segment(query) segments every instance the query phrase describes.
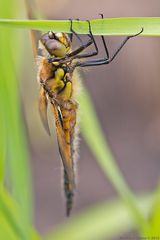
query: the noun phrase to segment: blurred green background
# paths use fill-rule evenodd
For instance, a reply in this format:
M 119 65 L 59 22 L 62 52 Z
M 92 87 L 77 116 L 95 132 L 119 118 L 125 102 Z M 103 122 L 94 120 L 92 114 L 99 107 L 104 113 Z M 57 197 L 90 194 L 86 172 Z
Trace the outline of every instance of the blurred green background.
M 1 190 L 0 213 L 4 220 L 2 226 L 8 226 L 8 220 L 15 236 L 10 235 L 7 239 L 30 239 L 26 233 L 30 228 L 32 216 L 37 230 L 44 236 L 53 230 L 53 239 L 87 239 L 117 239 L 121 236 L 134 236 L 138 234 L 134 224 L 134 220 L 128 212 L 125 204 L 114 200 L 119 198 L 114 185 L 109 182 L 102 170 L 93 153 L 93 145 L 89 148 L 81 134 L 80 141 L 79 159 L 77 163 L 77 185 L 75 205 L 70 220 L 66 219 L 61 179 L 61 164 L 54 132 L 53 116 L 49 114 L 52 137 L 48 137 L 45 132 L 40 121 L 37 104 L 38 94 L 38 86 L 36 78 L 36 66 L 32 52 L 30 32 L 26 30 L 14 30 L 6 29 L 0 28 L 1 57 L 0 61 L 1 77 L 0 102 L 1 110 L 0 118 L 1 122 L 0 134 L 1 180 L 2 189 L 6 185 L 11 196 Z M 129 186 L 136 195 L 155 192 L 156 204 L 150 208 L 150 197 L 145 196 L 139 201 L 146 215 L 151 209 L 148 234 L 160 234 L 157 230 L 160 226 L 159 194 L 158 190 L 160 165 L 160 84 L 159 77 L 160 37 L 139 37 L 130 41 L 112 64 L 89 69 L 81 72 L 82 81 L 91 95 L 92 103 L 96 110 L 104 135 L 108 141 L 120 170 Z M 37 0 L 33 10 L 42 14 L 47 19 L 92 19 L 99 18 L 98 14 L 103 13 L 105 17 L 159 17 L 160 2 L 156 0 L 150 1 L 146 0 L 134 1 L 125 0 L 117 1 L 102 0 L 84 1 L 63 0 L 45 1 Z M 0 2 L 0 18 L 27 18 L 26 8 L 23 2 L 17 0 L 13 1 Z M 107 42 L 112 53 L 122 39 L 118 37 L 108 37 Z M 100 56 L 103 56 L 103 48 L 97 36 L 100 50 Z M 94 126 L 91 135 L 95 142 L 98 135 L 94 133 Z M 84 135 L 86 140 L 84 125 L 85 117 L 82 124 Z M 38 239 L 37 235 L 32 232 L 32 238 Z M 88 109 L 82 106 L 82 113 Z M 32 204 L 32 191 L 34 196 L 33 207 Z M 13 204 L 14 212 L 9 206 Z M 117 185 L 119 180 L 114 178 Z M 90 111 L 88 117 L 92 119 Z M 97 139 L 97 145 L 101 144 Z M 11 200 L 17 202 L 11 204 Z M 84 212 L 80 218 L 78 215 Z M 23 218 L 23 224 L 19 220 Z M 19 238 L 15 237 L 18 232 Z M 59 230 L 55 231 L 58 225 Z

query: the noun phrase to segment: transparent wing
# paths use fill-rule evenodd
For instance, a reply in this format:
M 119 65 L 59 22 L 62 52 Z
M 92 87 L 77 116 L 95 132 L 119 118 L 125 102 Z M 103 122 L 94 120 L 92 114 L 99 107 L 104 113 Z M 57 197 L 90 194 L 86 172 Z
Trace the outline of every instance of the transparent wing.
M 40 86 L 39 95 L 39 111 L 41 120 L 43 125 L 45 129 L 48 134 L 49 135 L 50 135 L 50 131 L 48 123 L 47 111 L 48 101 L 45 91 L 42 86 Z

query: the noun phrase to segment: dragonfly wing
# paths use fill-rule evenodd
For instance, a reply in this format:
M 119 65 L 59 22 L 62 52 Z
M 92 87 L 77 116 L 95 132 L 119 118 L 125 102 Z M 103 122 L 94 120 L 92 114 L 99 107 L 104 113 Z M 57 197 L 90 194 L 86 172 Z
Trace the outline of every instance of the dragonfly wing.
M 39 96 L 39 111 L 41 120 L 43 125 L 45 129 L 48 134 L 49 135 L 50 135 L 50 131 L 48 123 L 47 111 L 48 101 L 45 90 L 44 90 L 42 86 L 40 87 Z
M 74 128 L 75 124 L 72 123 L 76 121 L 76 112 L 72 109 L 65 109 L 61 108 L 55 104 L 52 104 L 53 112 L 54 112 L 56 129 L 59 148 L 59 150 L 62 160 L 64 168 L 64 187 L 66 199 L 67 200 L 66 207 L 67 216 L 69 216 L 72 206 L 74 192 L 75 186 L 74 172 L 73 151 L 74 130 Z M 74 111 L 74 115 L 73 112 L 73 110 Z M 72 110 L 72 115 L 71 113 Z

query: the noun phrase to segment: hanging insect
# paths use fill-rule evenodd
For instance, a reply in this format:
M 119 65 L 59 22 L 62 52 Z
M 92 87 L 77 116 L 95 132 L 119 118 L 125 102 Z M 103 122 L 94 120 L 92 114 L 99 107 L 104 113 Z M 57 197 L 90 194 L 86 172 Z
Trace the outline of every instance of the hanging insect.
M 75 186 L 75 175 L 74 171 L 75 153 L 76 152 L 75 145 L 77 122 L 77 113 L 78 105 L 76 101 L 76 86 L 79 81 L 75 73 L 77 68 L 95 66 L 111 63 L 122 48 L 130 38 L 140 35 L 143 31 L 143 29 L 135 35 L 127 36 L 110 58 L 108 50 L 104 37 L 105 36 L 101 36 L 106 56 L 104 58 L 87 60 L 86 59 L 98 54 L 98 48 L 96 42 L 92 33 L 90 21 L 87 21 L 89 29 L 88 40 L 87 42 L 83 43 L 79 35 L 72 29 L 72 19 L 71 24 L 70 30 L 72 34 L 68 35 L 65 33 L 55 33 L 51 31 L 41 36 L 40 41 L 40 47 L 42 50 L 43 55 L 38 57 L 39 68 L 38 73 L 38 80 L 40 84 L 39 99 L 39 110 L 41 119 L 45 129 L 50 135 L 50 132 L 47 117 L 47 110 L 48 102 L 50 102 L 54 117 L 58 143 L 60 155 L 63 163 L 64 173 L 64 188 L 66 199 L 66 215 L 69 216 L 72 208 Z M 80 45 L 77 49 L 73 50 L 71 48 L 73 35 L 80 41 Z M 81 53 L 91 45 L 94 45 L 95 50 L 88 53 Z

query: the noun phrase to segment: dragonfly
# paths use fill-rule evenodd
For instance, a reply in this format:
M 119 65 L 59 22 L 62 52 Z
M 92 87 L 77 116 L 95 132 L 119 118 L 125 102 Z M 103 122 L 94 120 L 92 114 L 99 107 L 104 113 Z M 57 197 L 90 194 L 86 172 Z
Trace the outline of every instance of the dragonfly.
M 112 62 L 128 40 L 139 35 L 143 32 L 143 28 L 136 34 L 126 37 L 123 41 L 110 57 L 106 42 L 104 36 L 101 36 L 102 42 L 103 43 L 105 56 L 102 58 L 89 58 L 98 55 L 99 51 L 96 41 L 92 33 L 91 24 L 89 20 L 87 20 L 88 28 L 87 40 L 84 42 L 80 36 L 74 31 L 72 21 L 70 19 L 70 34 L 59 32 L 57 33 L 50 31 L 42 35 L 40 39 L 40 46 L 41 54 L 38 58 L 38 81 L 40 86 L 39 91 L 39 108 L 40 116 L 43 125 L 48 134 L 50 135 L 50 131 L 49 127 L 47 114 L 48 104 L 50 104 L 53 113 L 59 150 L 60 155 L 62 160 L 64 173 L 64 190 L 66 201 L 66 216 L 69 216 L 72 208 L 76 184 L 75 181 L 75 164 L 77 148 L 77 134 L 78 124 L 77 117 L 78 113 L 77 92 L 77 88 L 79 81 L 77 74 L 77 69 L 108 64 Z M 75 36 L 79 42 L 79 45 L 76 49 L 72 50 L 72 46 L 73 36 Z M 83 53 L 91 45 L 92 45 L 95 50 Z M 101 15 L 102 19 L 103 15 Z

